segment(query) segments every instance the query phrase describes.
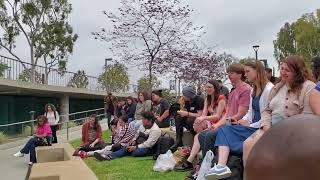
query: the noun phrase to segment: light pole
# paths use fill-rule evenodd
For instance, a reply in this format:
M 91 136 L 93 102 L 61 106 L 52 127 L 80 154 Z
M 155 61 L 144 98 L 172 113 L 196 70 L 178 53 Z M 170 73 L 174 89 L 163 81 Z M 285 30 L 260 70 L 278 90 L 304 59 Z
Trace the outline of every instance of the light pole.
M 107 67 L 108 61 L 112 61 L 112 58 L 105 58 L 105 80 L 106 86 L 106 90 L 108 93 L 108 89 L 107 76 Z
M 255 52 L 256 60 L 257 62 L 258 60 L 258 51 L 260 46 L 258 45 L 254 45 L 253 48 Z

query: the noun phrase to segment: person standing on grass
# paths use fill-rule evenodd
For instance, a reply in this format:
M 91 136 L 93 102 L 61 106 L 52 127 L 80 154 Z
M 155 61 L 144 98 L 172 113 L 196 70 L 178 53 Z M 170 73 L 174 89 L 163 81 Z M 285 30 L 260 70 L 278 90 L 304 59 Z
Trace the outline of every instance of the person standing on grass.
M 30 154 L 30 160 L 29 165 L 33 165 L 32 164 L 37 162 L 35 149 L 37 146 L 50 145 L 51 145 L 52 141 L 52 132 L 50 127 L 48 123 L 48 119 L 43 115 L 41 115 L 37 117 L 36 122 L 35 133 L 32 138 L 28 140 L 28 141 L 22 149 L 18 152 L 13 155 L 16 157 L 23 157 L 25 153 L 26 154 Z
M 155 123 L 156 119 L 152 112 L 143 112 L 142 115 L 143 121 L 142 119 L 143 124 L 139 129 L 132 141 L 133 142 L 130 142 L 128 146 L 122 147 L 120 150 L 113 152 L 105 157 L 104 160 L 110 160 L 122 157 L 128 155 L 130 155 L 134 157 L 141 157 L 149 155 L 151 155 L 153 147 L 156 143 L 161 135 L 161 131 L 157 124 Z
M 57 143 L 58 141 L 57 137 L 56 132 L 57 131 L 59 127 L 59 123 L 60 119 L 59 118 L 59 114 L 56 109 L 56 108 L 53 104 L 49 103 L 45 106 L 45 114 L 43 114 L 47 117 L 52 133 L 52 143 Z
M 106 96 L 104 100 L 105 106 L 106 115 L 108 123 L 108 127 L 110 130 L 111 126 L 111 117 L 115 115 L 115 109 L 116 97 L 111 94 L 113 93 L 108 93 L 108 95 Z

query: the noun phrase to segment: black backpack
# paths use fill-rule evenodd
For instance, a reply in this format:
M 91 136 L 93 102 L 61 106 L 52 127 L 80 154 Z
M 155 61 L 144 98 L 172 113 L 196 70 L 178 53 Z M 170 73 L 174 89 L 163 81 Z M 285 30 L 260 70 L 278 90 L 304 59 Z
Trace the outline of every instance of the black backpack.
M 153 156 L 153 159 L 156 160 L 160 154 L 165 154 L 170 148 L 174 143 L 174 139 L 172 137 L 166 136 L 165 137 L 164 135 L 160 137 L 157 142 L 155 146 L 155 152 Z
M 230 169 L 232 173 L 233 174 L 229 177 L 221 180 L 243 180 L 243 175 L 244 169 L 243 164 L 242 155 L 234 154 L 235 153 L 230 153 L 230 156 L 229 154 L 227 165 Z M 217 163 L 218 159 L 218 152 L 217 154 L 216 152 L 217 156 L 214 157 L 214 163 Z

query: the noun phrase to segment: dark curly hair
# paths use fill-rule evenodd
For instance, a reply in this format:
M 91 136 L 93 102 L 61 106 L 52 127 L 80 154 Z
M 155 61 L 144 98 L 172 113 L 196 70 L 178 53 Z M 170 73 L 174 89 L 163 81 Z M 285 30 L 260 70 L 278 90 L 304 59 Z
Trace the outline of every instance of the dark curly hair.
M 301 90 L 303 84 L 306 80 L 310 80 L 312 81 L 314 80 L 311 73 L 310 69 L 307 67 L 303 58 L 304 57 L 298 56 L 289 56 L 283 60 L 282 59 L 282 63 L 285 63 L 294 74 L 295 76 L 295 78 L 293 82 L 290 82 L 290 87 L 293 92 L 296 92 Z

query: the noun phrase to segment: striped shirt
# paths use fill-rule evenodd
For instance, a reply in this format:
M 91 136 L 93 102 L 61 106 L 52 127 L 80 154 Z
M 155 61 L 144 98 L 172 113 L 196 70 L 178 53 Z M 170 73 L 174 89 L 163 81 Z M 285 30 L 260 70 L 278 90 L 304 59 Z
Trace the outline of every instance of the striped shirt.
M 127 127 L 129 126 L 121 127 L 119 126 L 116 130 L 116 131 L 113 138 L 114 140 L 114 144 L 121 144 L 123 146 L 128 146 L 128 143 L 134 138 L 135 134 L 135 130 L 132 128 Z

